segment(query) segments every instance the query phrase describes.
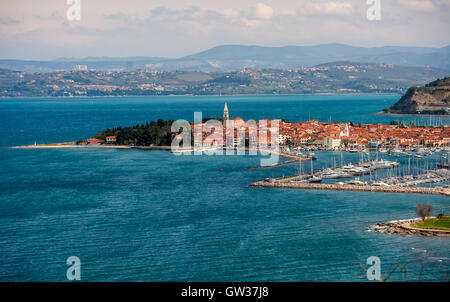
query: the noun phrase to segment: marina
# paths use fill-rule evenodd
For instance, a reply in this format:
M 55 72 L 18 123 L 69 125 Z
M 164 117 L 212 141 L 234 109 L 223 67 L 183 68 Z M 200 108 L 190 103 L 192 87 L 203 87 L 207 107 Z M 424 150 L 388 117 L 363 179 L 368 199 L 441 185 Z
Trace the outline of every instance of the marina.
M 263 180 L 252 183 L 250 186 L 254 187 L 308 189 L 313 190 L 365 191 L 370 192 L 398 193 L 431 194 L 450 196 L 449 182 L 450 178 L 450 170 L 442 166 L 443 159 L 447 160 L 446 151 L 439 155 L 427 150 L 415 151 L 411 154 L 396 154 L 384 152 L 384 156 L 390 159 L 380 158 L 378 152 L 374 153 L 375 160 L 363 161 L 365 153 L 370 158 L 370 153 L 361 152 L 359 156 L 360 162 L 354 162 L 356 158 L 355 152 L 345 152 L 340 151 L 333 157 L 333 152 L 328 152 L 328 160 L 332 160 L 331 167 L 324 164 L 322 159 L 322 167 L 314 171 L 312 159 L 310 170 L 307 172 L 300 161 L 297 174 L 275 178 L 267 177 Z M 424 158 L 414 156 L 419 152 L 430 157 Z M 336 160 L 341 164 L 336 167 Z
M 340 167 L 332 168 L 328 168 L 321 170 L 314 171 L 312 165 L 312 160 L 311 163 L 311 173 L 307 174 L 301 174 L 283 178 L 278 181 L 280 182 L 301 182 L 308 181 L 312 176 L 316 179 L 330 179 L 349 178 L 353 176 L 357 176 L 370 173 L 378 169 L 387 169 L 392 168 L 399 165 L 399 163 L 392 161 L 387 161 L 382 159 L 382 160 L 352 164 L 348 164 Z M 304 170 L 300 166 L 300 171 Z

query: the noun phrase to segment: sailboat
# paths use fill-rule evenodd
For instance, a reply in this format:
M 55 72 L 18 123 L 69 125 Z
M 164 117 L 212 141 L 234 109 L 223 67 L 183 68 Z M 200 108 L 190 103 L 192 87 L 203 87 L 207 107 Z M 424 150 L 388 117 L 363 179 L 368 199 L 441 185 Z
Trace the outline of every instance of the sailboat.
M 313 167 L 313 160 L 312 158 L 310 159 L 311 165 L 311 175 L 308 179 L 309 182 L 314 183 L 320 183 L 322 180 L 322 178 L 315 176 L 313 170 L 314 172 Z

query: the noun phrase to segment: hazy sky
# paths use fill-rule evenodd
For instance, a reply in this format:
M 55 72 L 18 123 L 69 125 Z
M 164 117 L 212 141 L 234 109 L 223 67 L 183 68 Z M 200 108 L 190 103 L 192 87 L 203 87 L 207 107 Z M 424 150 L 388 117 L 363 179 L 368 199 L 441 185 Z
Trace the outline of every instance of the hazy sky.
M 147 56 L 180 57 L 223 44 L 237 44 L 271 46 L 298 45 L 310 45 L 328 43 L 344 43 L 357 46 L 379 46 L 392 45 L 441 47 L 450 44 L 450 0 L 381 0 L 381 21 L 369 21 L 366 16 L 369 5 L 363 0 L 215 0 L 81 0 L 81 21 L 71 21 L 67 19 L 68 0 L 0 0 L 0 58 L 37 59 L 52 59 L 61 57 L 110 56 Z

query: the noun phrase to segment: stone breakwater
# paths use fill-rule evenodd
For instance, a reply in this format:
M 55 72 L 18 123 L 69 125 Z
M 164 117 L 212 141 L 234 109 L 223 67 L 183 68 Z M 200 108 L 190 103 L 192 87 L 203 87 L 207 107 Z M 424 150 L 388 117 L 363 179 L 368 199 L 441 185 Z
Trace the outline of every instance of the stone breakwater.
M 369 229 L 379 233 L 389 234 L 412 235 L 428 236 L 429 237 L 433 236 L 444 237 L 450 237 L 450 231 L 433 229 L 424 229 L 412 227 L 411 225 L 421 219 L 408 219 L 410 220 L 388 221 L 390 222 L 379 223 L 371 227 Z
M 377 192 L 390 193 L 424 194 L 441 195 L 450 196 L 450 189 L 438 187 L 412 187 L 390 186 L 357 185 L 343 184 L 329 184 L 307 183 L 294 183 L 280 182 L 275 180 L 273 181 L 260 181 L 250 184 L 250 186 L 255 187 L 275 188 L 296 189 L 319 190 L 351 191 Z

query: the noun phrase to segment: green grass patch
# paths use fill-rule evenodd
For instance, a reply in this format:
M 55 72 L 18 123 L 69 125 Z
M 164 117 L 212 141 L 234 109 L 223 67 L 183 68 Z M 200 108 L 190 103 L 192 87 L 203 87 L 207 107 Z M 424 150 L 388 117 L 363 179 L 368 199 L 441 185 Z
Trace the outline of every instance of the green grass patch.
M 450 230 L 450 217 L 444 217 L 440 219 L 435 218 L 427 219 L 424 221 L 417 222 L 411 225 L 414 227 L 426 229 L 435 229 L 446 230 Z

